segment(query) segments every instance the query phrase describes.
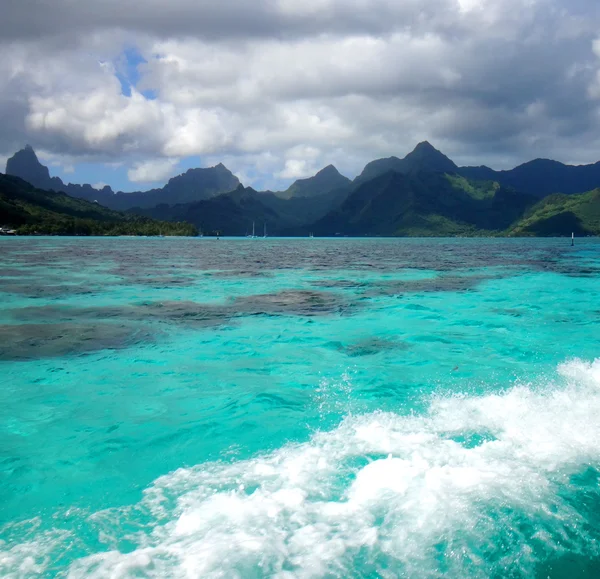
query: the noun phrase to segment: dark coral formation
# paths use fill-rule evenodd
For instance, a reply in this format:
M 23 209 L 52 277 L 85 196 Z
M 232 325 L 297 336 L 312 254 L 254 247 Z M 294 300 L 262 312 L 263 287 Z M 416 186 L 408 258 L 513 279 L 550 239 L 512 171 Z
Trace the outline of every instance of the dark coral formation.
M 59 322 L 58 323 L 12 324 L 6 324 L 0 325 L 0 361 L 14 361 L 74 355 L 107 349 L 118 349 L 128 347 L 135 343 L 144 342 L 150 339 L 150 334 L 133 326 L 111 323 L 81 323 Z

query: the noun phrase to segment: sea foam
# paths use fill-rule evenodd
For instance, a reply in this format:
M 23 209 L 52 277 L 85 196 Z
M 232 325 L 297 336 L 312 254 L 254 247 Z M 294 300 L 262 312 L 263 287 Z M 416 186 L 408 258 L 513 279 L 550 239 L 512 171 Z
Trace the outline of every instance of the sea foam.
M 558 376 L 545 385 L 518 384 L 503 392 L 478 396 L 459 395 L 432 399 L 425 414 L 408 416 L 381 412 L 346 417 L 338 427 L 328 432 L 318 432 L 306 443 L 288 445 L 269 454 L 231 463 L 216 462 L 178 470 L 156 480 L 139 504 L 126 510 L 116 509 L 91 515 L 98 519 L 146 516 L 151 521 L 147 528 L 128 537 L 137 546 L 130 552 L 99 552 L 75 561 L 67 572 L 70 578 L 172 577 L 176 578 L 329 577 L 447 577 L 531 576 L 539 563 L 551 561 L 570 551 L 591 558 L 599 555 L 588 513 L 577 500 L 580 492 L 600 504 L 596 473 L 600 463 L 600 360 L 591 363 L 575 360 L 558 366 Z M 0 558 L 2 576 L 20 577 L 17 559 L 11 559 L 8 544 Z

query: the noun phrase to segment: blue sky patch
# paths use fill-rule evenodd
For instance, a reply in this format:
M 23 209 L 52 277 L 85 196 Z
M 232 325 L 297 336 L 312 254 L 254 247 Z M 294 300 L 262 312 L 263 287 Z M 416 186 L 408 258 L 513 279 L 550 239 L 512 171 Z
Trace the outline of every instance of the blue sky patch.
M 111 164 L 109 165 L 101 163 L 79 163 L 74 166 L 74 172 L 65 172 L 62 166 L 49 165 L 49 168 L 51 176 L 58 176 L 66 183 L 86 184 L 94 185 L 98 183 L 104 183 L 111 186 L 115 190 L 132 190 L 136 189 L 135 184 L 130 183 L 127 177 L 128 167 L 124 165 L 118 166 Z M 138 190 L 144 187 L 137 187 Z
M 116 75 L 121 85 L 121 93 L 127 97 L 131 96 L 131 89 L 136 87 L 141 78 L 140 65 L 144 65 L 148 62 L 135 47 L 127 47 L 113 63 L 115 67 Z M 156 99 L 157 95 L 155 90 L 150 89 L 141 91 L 145 98 L 152 100 Z

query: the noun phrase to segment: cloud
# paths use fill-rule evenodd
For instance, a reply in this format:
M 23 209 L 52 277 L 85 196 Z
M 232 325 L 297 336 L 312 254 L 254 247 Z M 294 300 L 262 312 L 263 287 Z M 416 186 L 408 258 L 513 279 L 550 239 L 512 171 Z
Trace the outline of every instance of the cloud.
M 169 178 L 173 173 L 179 162 L 179 159 L 157 159 L 155 160 L 136 163 L 133 168 L 128 171 L 128 177 L 131 182 L 138 183 L 149 183 L 163 181 Z
M 92 184 L 92 187 L 97 190 L 100 190 L 107 186 L 107 183 L 101 182 L 97 182 L 99 183 Z
M 440 20 L 457 8 L 455 0 L 406 0 L 399 2 L 392 0 L 306 0 L 302 3 L 291 0 L 258 0 L 254 3 L 243 0 L 226 0 L 216 3 L 205 0 L 173 0 L 165 10 L 163 0 L 105 0 L 99 5 L 89 2 L 73 2 L 69 0 L 55 0 L 51 3 L 41 0 L 7 0 L 11 5 L 0 22 L 0 36 L 9 42 L 17 39 L 60 38 L 63 43 L 79 35 L 88 35 L 104 30 L 120 29 L 162 38 L 183 37 L 199 37 L 217 42 L 235 39 L 252 39 L 269 37 L 294 38 L 319 35 L 325 33 L 350 34 L 366 30 L 374 34 L 386 32 L 391 25 L 408 26 L 418 29 L 424 23 Z
M 309 165 L 306 160 L 300 159 L 286 160 L 284 170 L 278 173 L 277 176 L 283 179 L 297 179 L 310 176 L 312 172 Z
M 331 162 L 351 177 L 367 162 L 376 157 L 406 154 L 419 140 L 428 139 L 458 162 L 506 167 L 536 157 L 553 157 L 564 161 L 589 162 L 600 159 L 600 139 L 597 126 L 600 113 L 600 17 L 593 0 L 305 0 L 224 1 L 216 4 L 201 0 L 174 0 L 167 11 L 159 0 L 107 0 L 101 3 L 30 0 L 8 0 L 13 3 L 0 24 L 3 58 L 0 64 L 0 154 L 7 155 L 26 142 L 67 162 L 125 163 L 132 182 L 163 181 L 177 165 L 172 159 L 199 155 L 204 165 L 221 161 L 256 185 L 279 187 L 286 181 L 309 175 Z M 138 55 L 133 83 L 125 95 L 119 78 L 129 50 Z
M 321 157 L 321 151 L 317 148 L 306 146 L 295 146 L 285 152 L 286 159 L 284 169 L 276 173 L 276 177 L 286 180 L 292 180 L 309 177 L 321 168 L 316 165 Z

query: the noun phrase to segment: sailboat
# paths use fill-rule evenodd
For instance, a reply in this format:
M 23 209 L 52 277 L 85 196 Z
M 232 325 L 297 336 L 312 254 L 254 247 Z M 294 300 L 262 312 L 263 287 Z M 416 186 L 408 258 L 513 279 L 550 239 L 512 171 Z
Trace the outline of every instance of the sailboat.
M 267 238 L 267 230 L 266 221 L 264 224 L 264 233 L 263 238 Z
M 313 238 L 314 236 L 312 232 L 310 232 L 309 237 L 309 238 Z
M 255 223 L 253 220 L 252 235 L 247 235 L 246 237 L 250 238 L 254 238 L 253 239 L 257 237 L 255 234 Z

